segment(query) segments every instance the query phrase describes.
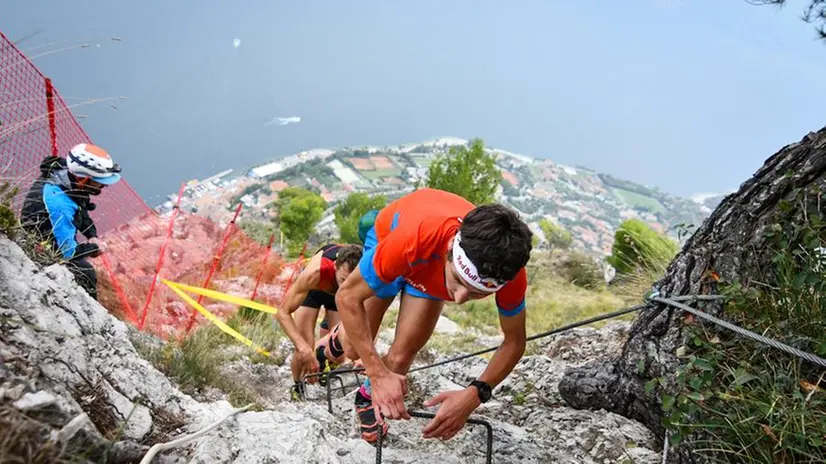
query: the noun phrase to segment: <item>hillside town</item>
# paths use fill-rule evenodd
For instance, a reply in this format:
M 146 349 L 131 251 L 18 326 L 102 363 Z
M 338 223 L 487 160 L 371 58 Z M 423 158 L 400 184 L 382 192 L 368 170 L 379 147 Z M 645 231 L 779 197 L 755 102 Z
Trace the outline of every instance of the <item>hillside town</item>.
M 226 170 L 207 179 L 186 183 L 181 200 L 180 208 L 222 223 L 230 222 L 239 202 L 243 205 L 243 220 L 271 221 L 278 215 L 274 204 L 280 191 L 291 186 L 313 190 L 327 201 L 327 209 L 317 227 L 317 234 L 334 237 L 337 233 L 333 213 L 335 206 L 352 192 L 365 192 L 371 195 L 381 194 L 391 200 L 411 191 L 426 182 L 429 166 L 435 157 L 446 153 L 452 145 L 466 145 L 468 140 L 445 137 L 419 143 L 396 146 L 309 150 L 252 168 L 242 175 Z M 599 256 L 610 255 L 615 230 L 622 221 L 633 218 L 643 220 L 654 229 L 678 240 L 680 227 L 699 224 L 712 211 L 707 204 L 665 194 L 657 189 L 618 179 L 581 166 L 573 167 L 492 148 L 486 149 L 496 157 L 496 165 L 503 173 L 497 193 L 497 200 L 514 208 L 523 216 L 540 240 L 545 241 L 538 221 L 547 219 L 567 229 L 573 237 L 572 248 Z M 177 199 L 177 193 L 155 209 L 162 214 L 170 213 Z

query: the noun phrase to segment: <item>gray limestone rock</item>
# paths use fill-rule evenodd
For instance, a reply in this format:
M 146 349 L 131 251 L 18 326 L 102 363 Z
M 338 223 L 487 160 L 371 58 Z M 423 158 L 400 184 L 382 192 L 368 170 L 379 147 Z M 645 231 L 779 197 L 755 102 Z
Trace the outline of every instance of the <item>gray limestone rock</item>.
M 158 343 L 113 317 L 75 285 L 69 272 L 57 265 L 39 270 L 16 245 L 0 236 L 0 355 L 0 402 L 17 411 L 60 411 L 47 423 L 38 423 L 28 431 L 64 441 L 96 446 L 117 457 L 113 462 L 137 462 L 156 441 L 169 441 L 207 428 L 234 410 L 219 391 L 211 402 L 200 402 L 187 395 L 137 353 L 129 337 L 151 344 Z M 561 402 L 557 385 L 566 367 L 583 363 L 593 354 L 609 352 L 621 344 L 626 330 L 619 325 L 599 330 L 585 329 L 544 342 L 543 355 L 523 358 L 512 375 L 496 389 L 494 399 L 477 410 L 474 416 L 490 422 L 494 433 L 494 462 L 545 463 L 592 463 L 653 462 L 659 455 L 653 435 L 639 423 L 605 411 L 577 411 Z M 286 394 L 291 382 L 288 363 L 293 348 L 288 343 L 278 349 L 287 359 L 285 365 L 253 364 L 241 352 L 222 368 L 258 391 L 266 410 L 239 413 L 204 435 L 175 450 L 156 457 L 152 462 L 234 463 L 375 463 L 375 448 L 360 439 L 353 412 L 353 396 L 358 386 L 355 376 L 344 376 L 345 392 L 336 391 L 333 414 L 327 413 L 323 389 L 316 385 L 309 389 L 316 401 L 290 403 Z M 468 425 L 449 441 L 421 439 L 421 431 L 428 419 L 413 419 L 409 421 L 392 421 L 382 454 L 384 463 L 484 462 L 486 436 L 484 427 Z M 485 369 L 486 359 L 472 358 L 410 375 L 409 409 L 425 410 L 421 403 L 442 391 L 462 389 Z M 124 441 L 109 446 L 105 436 L 122 427 Z M 181 425 L 169 431 L 161 418 L 174 415 Z M 392 332 L 379 337 L 384 352 L 392 341 Z M 480 338 L 480 345 L 493 341 Z

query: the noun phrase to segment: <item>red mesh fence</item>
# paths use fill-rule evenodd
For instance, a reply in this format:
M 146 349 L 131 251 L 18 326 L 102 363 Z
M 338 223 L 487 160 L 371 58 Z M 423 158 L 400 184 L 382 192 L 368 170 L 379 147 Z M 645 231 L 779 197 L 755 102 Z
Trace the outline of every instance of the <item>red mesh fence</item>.
M 19 208 L 26 189 L 39 174 L 39 164 L 45 157 L 53 154 L 64 156 L 73 145 L 91 141 L 60 96 L 51 86 L 49 80 L 0 32 L 0 162 L 0 176 L 21 188 L 14 205 Z M 98 207 L 91 214 L 99 232 L 103 233 L 141 214 L 151 210 L 127 182 L 123 181 L 109 188 L 95 201 Z M 96 101 L 77 102 L 74 106 L 92 104 Z M 112 155 L 117 160 L 117 152 Z
M 206 218 L 175 209 L 172 213 L 162 216 L 150 209 L 125 180 L 109 187 L 96 200 L 97 208 L 91 213 L 107 251 L 94 261 L 98 274 L 99 300 L 107 309 L 144 330 L 153 332 L 165 338 L 185 334 L 190 321 L 200 324 L 206 321 L 162 283 L 161 278 L 202 288 L 207 281 L 209 288 L 245 298 L 278 306 L 299 262 L 290 264 L 271 252 L 269 247 L 248 238 L 233 222 L 223 225 Z M 19 209 L 26 191 L 39 173 L 39 163 L 48 155 L 64 156 L 73 145 L 91 141 L 51 83 L 4 35 L 0 33 L 0 178 L 21 188 L 14 205 Z M 205 299 L 202 305 L 224 320 L 239 308 L 229 304 Z
M 130 309 L 123 304 L 125 299 L 139 322 L 135 324 L 164 337 L 184 334 L 194 311 L 160 280 L 165 279 L 202 288 L 214 265 L 208 288 L 249 299 L 256 293 L 255 301 L 278 307 L 290 280 L 295 264 L 286 263 L 280 256 L 269 254 L 267 247 L 251 239 L 232 223 L 222 226 L 204 217 L 179 211 L 174 218 L 171 237 L 166 238 L 171 216 L 146 215 L 119 227 L 105 236 L 110 275 L 101 262 L 98 270 L 104 279 L 118 281 L 112 285 L 98 285 L 108 290 L 101 291 L 100 300 L 111 311 L 129 318 Z M 206 309 L 225 320 L 239 308 L 233 305 L 205 298 L 202 303 Z M 164 257 L 153 289 L 158 257 Z M 122 287 L 125 298 L 118 294 L 116 286 Z M 199 324 L 205 321 L 199 314 L 194 320 Z M 224 236 L 228 236 L 226 246 L 222 248 Z M 260 276 L 259 286 L 255 286 Z

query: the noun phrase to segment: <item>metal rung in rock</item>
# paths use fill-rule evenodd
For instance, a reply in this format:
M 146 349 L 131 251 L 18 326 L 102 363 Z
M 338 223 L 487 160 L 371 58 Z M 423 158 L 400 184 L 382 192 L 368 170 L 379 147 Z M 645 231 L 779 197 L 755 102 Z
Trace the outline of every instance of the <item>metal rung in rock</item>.
M 468 424 L 480 425 L 485 427 L 487 432 L 486 449 L 486 463 L 491 464 L 492 460 L 493 446 L 493 433 L 492 426 L 486 421 L 480 419 L 470 418 L 467 421 Z M 382 460 L 382 454 L 383 436 L 380 426 L 376 446 L 376 464 L 381 464 Z M 419 418 L 432 419 L 435 417 L 435 413 L 420 411 L 409 411 L 409 416 Z

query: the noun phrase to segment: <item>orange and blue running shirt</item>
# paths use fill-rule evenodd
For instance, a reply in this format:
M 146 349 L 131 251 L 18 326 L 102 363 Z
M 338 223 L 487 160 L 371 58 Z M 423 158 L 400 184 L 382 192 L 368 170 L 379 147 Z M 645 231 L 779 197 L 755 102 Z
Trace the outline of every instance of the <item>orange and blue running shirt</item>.
M 423 293 L 433 299 L 450 300 L 445 281 L 444 263 L 450 239 L 458 232 L 463 217 L 473 209 L 474 205 L 458 195 L 440 190 L 426 188 L 417 190 L 391 203 L 380 211 L 365 243 L 364 257 L 360 265 L 360 270 L 367 282 L 374 291 L 393 283 L 400 284 L 402 278 L 412 295 Z M 527 286 L 526 269 L 522 268 L 515 278 L 497 292 L 495 299 L 500 314 L 504 316 L 515 316 L 525 308 L 525 294 Z

